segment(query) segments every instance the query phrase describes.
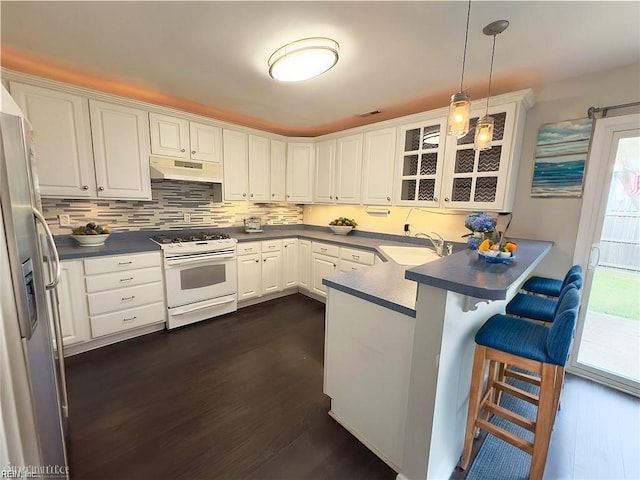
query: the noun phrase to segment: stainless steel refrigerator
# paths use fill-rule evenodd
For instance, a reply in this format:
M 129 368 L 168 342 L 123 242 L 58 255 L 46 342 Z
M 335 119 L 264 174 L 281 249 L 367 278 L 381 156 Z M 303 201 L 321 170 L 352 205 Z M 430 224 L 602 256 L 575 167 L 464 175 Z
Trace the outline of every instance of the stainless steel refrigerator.
M 41 213 L 41 206 L 37 182 L 30 124 L 21 117 L 0 112 L 0 196 L 4 241 L 10 272 L 2 271 L 2 288 L 10 288 L 4 283 L 9 280 L 13 291 L 12 296 L 5 292 L 4 299 L 8 297 L 15 299 L 15 308 L 21 339 L 15 338 L 15 345 L 22 344 L 23 357 L 14 360 L 25 363 L 31 401 L 31 409 L 35 425 L 35 438 L 38 445 L 30 445 L 39 451 L 40 465 L 30 467 L 58 467 L 56 478 L 64 478 L 67 464 L 65 442 L 67 404 L 62 347 L 62 337 L 56 288 L 60 272 L 60 264 L 51 233 Z M 14 317 L 3 317 L 3 321 L 16 321 Z

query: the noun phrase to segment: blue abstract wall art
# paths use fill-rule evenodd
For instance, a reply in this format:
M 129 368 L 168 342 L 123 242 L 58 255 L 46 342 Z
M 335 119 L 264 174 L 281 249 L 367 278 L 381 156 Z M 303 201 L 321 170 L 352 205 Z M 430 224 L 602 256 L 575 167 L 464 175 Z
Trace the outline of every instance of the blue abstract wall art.
M 592 126 L 592 119 L 585 118 L 541 125 L 539 130 L 535 156 L 531 195 L 533 197 L 581 197 L 582 193 L 584 174 Z

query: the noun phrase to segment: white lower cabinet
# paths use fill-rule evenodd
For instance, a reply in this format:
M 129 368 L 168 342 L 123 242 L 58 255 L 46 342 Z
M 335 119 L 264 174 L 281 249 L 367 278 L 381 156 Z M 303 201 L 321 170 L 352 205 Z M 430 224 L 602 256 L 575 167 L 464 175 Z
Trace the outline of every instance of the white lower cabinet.
M 294 279 L 291 274 L 292 262 L 298 265 L 297 258 L 292 260 L 291 255 L 297 255 L 297 239 L 286 239 L 282 240 L 272 240 L 260 242 L 252 242 L 242 243 L 237 247 L 238 285 L 238 301 L 243 301 L 279 292 L 287 288 L 297 285 L 297 273 Z
M 82 260 L 66 261 L 61 262 L 61 272 L 60 281 L 57 290 L 58 294 L 60 319 L 62 334 L 63 346 L 68 346 L 84 342 L 89 339 L 89 331 L 88 312 L 83 280 L 84 276 Z
M 92 339 L 166 321 L 167 312 L 164 297 L 164 287 L 162 274 L 160 269 L 161 257 L 159 252 L 146 253 L 121 256 L 113 256 L 84 260 L 87 299 Z
M 238 301 L 246 300 L 261 296 L 261 273 L 262 269 L 261 262 L 261 253 L 249 253 L 251 254 L 239 255 L 237 257 L 238 294 Z
M 294 287 L 298 285 L 299 271 L 299 260 L 298 239 L 287 239 L 283 240 L 282 271 L 283 273 L 282 278 L 283 288 L 286 289 Z
M 306 290 L 311 290 L 311 241 L 307 240 L 298 240 L 298 260 L 299 258 L 298 282 L 299 288 Z
M 263 252 L 262 257 L 262 293 L 263 295 L 277 292 L 282 290 L 282 251 L 271 251 L 269 252 Z
M 338 271 L 339 253 L 339 247 L 332 245 L 316 242 L 312 242 L 312 286 L 311 291 L 316 294 L 322 296 L 326 296 L 327 288 L 322 283 L 323 279 L 334 274 Z

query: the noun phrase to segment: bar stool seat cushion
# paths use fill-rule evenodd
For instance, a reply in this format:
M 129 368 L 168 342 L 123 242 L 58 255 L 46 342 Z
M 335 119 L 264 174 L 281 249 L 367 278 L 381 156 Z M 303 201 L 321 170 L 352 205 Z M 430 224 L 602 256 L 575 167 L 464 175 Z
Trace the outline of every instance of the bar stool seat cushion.
M 522 288 L 527 291 L 544 295 L 556 297 L 559 297 L 563 284 L 563 280 L 535 276 L 530 278 L 523 284 Z
M 546 350 L 549 328 L 543 325 L 525 321 L 505 315 L 498 314 L 493 316 L 480 328 L 475 337 L 475 342 L 480 345 L 536 361 L 547 363 L 553 363 Z
M 556 311 L 558 300 L 549 298 L 519 293 L 507 304 L 506 311 L 507 314 L 517 316 L 548 322 L 553 322 Z

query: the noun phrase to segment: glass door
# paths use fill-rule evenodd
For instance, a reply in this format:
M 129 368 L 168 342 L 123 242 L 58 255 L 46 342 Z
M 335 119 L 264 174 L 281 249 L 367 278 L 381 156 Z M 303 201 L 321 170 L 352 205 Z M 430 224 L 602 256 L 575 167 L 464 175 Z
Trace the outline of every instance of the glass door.
M 640 114 L 597 120 L 588 163 L 583 203 L 577 242 L 575 263 L 579 263 L 586 267 L 579 323 L 571 360 L 571 371 L 636 395 L 640 395 L 640 127 Z

